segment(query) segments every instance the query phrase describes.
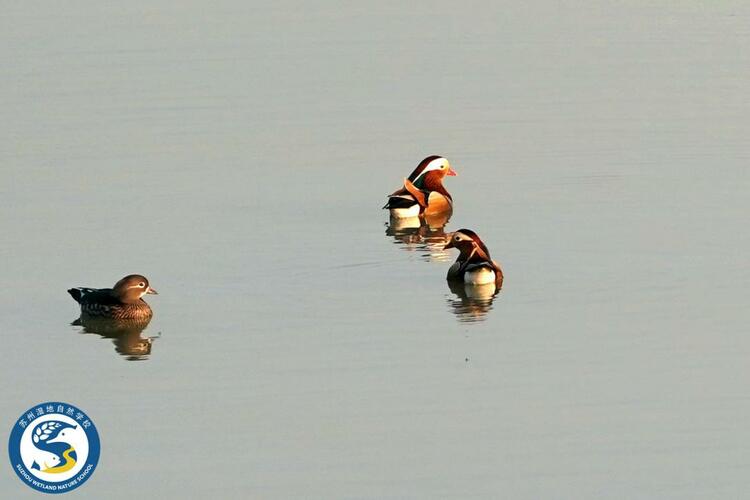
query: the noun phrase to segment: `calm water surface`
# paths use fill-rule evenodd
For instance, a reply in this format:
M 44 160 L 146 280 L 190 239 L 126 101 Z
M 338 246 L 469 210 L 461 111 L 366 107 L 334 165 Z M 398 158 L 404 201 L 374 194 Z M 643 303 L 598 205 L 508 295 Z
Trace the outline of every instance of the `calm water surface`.
M 97 422 L 104 449 L 95 476 L 75 494 L 78 498 L 172 498 L 459 499 L 744 498 L 750 490 L 748 252 L 750 97 L 750 9 L 741 2 L 600 3 L 581 10 L 564 10 L 555 2 L 480 4 L 384 2 L 371 5 L 222 2 L 134 2 L 118 6 L 85 1 L 58 5 L 22 2 L 5 5 L 0 23 L 0 175 L 0 330 L 5 356 L 1 366 L 0 427 L 9 429 L 20 412 L 41 401 L 64 400 L 81 407 Z M 75 325 L 77 307 L 64 290 L 72 286 L 105 287 L 133 272 L 146 274 L 161 295 L 148 297 L 156 315 L 144 329 L 102 336 Z M 446 180 L 457 208 L 445 227 L 393 227 L 380 206 L 418 161 L 430 154 L 444 154 L 460 175 Z M 449 288 L 443 277 L 456 254 L 441 250 L 444 233 L 464 226 L 477 231 L 506 270 L 503 291 L 475 296 Z M 5 464 L 0 470 L 1 498 L 37 498 Z

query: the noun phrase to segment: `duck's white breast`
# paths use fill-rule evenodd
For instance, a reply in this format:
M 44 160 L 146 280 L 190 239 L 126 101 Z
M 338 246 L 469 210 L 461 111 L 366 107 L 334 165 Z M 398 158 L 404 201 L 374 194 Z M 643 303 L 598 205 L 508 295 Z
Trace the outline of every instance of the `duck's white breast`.
M 466 284 L 481 285 L 485 284 L 494 283 L 496 278 L 494 271 L 490 269 L 485 267 L 480 268 L 475 270 L 465 272 L 464 277 L 464 281 Z

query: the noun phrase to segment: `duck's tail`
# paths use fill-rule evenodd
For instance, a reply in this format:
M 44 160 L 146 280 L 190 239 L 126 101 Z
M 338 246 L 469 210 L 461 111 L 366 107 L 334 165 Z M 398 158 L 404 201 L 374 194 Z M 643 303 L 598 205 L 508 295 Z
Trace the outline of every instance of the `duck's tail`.
M 81 301 L 82 294 L 82 290 L 78 288 L 72 288 L 67 290 L 68 292 L 76 302 L 80 303 Z

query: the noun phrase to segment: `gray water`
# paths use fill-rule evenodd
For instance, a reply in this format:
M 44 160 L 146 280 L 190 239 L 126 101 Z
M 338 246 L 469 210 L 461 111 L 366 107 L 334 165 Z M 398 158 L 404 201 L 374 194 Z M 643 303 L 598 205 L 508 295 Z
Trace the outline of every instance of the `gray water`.
M 21 412 L 41 401 L 62 400 L 79 406 L 96 422 L 102 441 L 102 457 L 93 478 L 74 493 L 78 498 L 437 499 L 747 498 L 750 490 L 748 255 L 750 97 L 750 8 L 743 2 L 602 2 L 571 10 L 551 1 L 498 3 L 400 2 L 361 3 L 133 2 L 121 5 L 88 2 L 6 2 L 0 22 L 0 234 L 1 427 L 9 430 Z M 444 230 L 476 229 L 506 272 L 505 285 L 496 296 L 473 301 L 449 289 L 444 277 L 456 251 L 441 251 L 437 236 L 394 231 L 381 204 L 424 156 L 444 154 L 460 175 L 446 179 L 456 210 Z M 117 343 L 71 324 L 79 312 L 65 290 L 72 286 L 108 287 L 127 273 L 144 273 L 161 295 L 147 297 L 156 314 L 147 328 Z M 38 498 L 5 462 L 0 469 L 1 498 Z

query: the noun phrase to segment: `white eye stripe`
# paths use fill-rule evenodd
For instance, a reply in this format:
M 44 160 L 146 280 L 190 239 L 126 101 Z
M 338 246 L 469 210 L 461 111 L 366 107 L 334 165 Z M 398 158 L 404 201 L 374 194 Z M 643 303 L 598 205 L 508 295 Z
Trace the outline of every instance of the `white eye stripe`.
M 420 174 L 415 178 L 413 182 L 417 182 L 420 178 L 430 171 L 439 170 L 445 167 L 449 164 L 445 158 L 436 158 L 430 162 Z

